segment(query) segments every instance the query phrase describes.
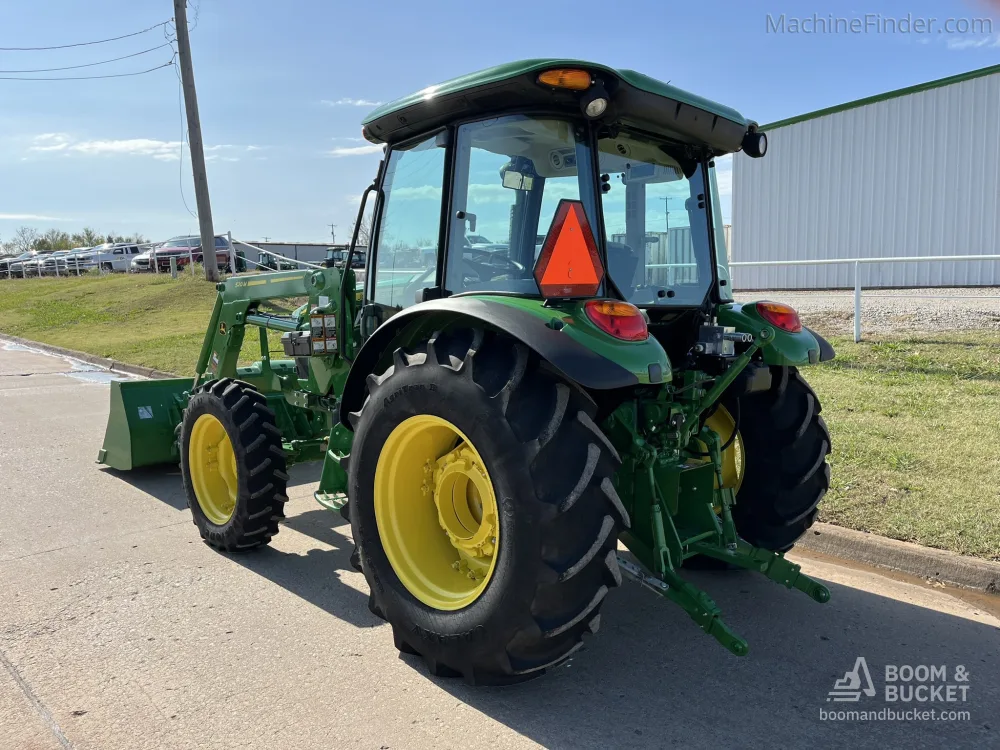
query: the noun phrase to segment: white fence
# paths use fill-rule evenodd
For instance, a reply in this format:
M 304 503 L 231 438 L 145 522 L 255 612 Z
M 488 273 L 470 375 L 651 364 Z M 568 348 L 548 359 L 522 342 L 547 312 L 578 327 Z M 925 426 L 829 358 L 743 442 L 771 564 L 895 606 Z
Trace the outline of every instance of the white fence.
M 853 264 L 854 269 L 854 342 L 860 342 L 862 334 L 861 325 L 862 301 L 862 290 L 860 268 L 862 264 L 946 261 L 1000 261 L 1000 255 L 955 255 L 953 256 L 919 256 L 843 259 L 786 260 L 772 261 L 749 261 L 733 262 L 729 264 L 731 268 L 748 267 Z M 897 295 L 901 297 L 928 298 L 924 295 Z M 993 299 L 990 297 L 979 297 L 979 299 Z

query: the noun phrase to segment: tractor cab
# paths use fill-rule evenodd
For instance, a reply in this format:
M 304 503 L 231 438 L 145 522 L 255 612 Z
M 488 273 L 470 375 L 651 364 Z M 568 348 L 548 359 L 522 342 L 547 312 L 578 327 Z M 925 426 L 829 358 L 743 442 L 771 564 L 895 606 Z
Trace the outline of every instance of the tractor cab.
M 528 61 L 467 76 L 380 108 L 366 120 L 363 133 L 370 141 L 386 143 L 389 149 L 380 173 L 377 225 L 366 296 L 369 316 L 377 325 L 398 311 L 426 300 L 465 294 L 495 294 L 542 297 L 534 272 L 562 200 L 579 204 L 594 239 L 603 277 L 596 294 L 651 308 L 700 308 L 732 299 L 713 158 L 741 148 L 746 140 L 762 143 L 754 125 L 733 111 L 629 71 L 617 71 L 586 63 L 558 61 Z M 461 105 L 461 115 L 449 120 L 446 113 Z

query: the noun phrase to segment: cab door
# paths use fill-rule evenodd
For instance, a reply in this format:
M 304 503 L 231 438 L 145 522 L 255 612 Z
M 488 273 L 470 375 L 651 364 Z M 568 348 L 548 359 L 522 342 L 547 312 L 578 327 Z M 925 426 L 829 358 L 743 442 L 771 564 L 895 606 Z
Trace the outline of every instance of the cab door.
M 382 181 L 382 199 L 369 258 L 367 277 L 365 283 L 365 303 L 362 332 L 365 337 L 391 316 L 416 303 L 425 290 L 439 288 L 438 264 L 441 254 L 442 212 L 445 176 L 447 134 L 443 131 L 435 135 L 395 147 L 389 153 Z

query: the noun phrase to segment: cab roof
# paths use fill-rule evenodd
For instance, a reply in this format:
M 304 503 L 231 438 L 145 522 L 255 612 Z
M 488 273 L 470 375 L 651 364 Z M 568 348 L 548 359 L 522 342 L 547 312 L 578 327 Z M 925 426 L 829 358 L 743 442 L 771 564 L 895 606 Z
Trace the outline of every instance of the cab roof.
M 578 104 L 582 92 L 557 89 L 538 83 L 538 75 L 546 70 L 568 68 L 590 71 L 594 85 L 604 85 L 611 104 L 599 121 L 635 127 L 659 135 L 709 147 L 716 155 L 738 151 L 748 127 L 757 125 L 735 110 L 632 70 L 618 69 L 586 61 L 552 58 L 512 62 L 465 75 L 424 89 L 374 109 L 363 122 L 363 134 L 370 142 L 391 144 L 460 120 L 527 109 L 563 111 L 583 118 Z

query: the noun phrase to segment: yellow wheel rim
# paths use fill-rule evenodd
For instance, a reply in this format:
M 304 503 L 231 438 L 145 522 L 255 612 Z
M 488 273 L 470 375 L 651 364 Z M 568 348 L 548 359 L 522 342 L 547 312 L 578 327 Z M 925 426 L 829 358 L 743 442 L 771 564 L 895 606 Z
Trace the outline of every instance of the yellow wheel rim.
M 480 454 L 464 434 L 448 421 L 432 415 L 416 415 L 400 423 L 388 437 L 377 462 L 374 485 L 374 509 L 380 540 L 394 571 L 408 591 L 421 602 L 437 610 L 453 611 L 467 606 L 476 600 L 486 588 L 495 568 L 500 534 L 498 507 L 492 483 Z
M 192 428 L 189 445 L 188 462 L 192 483 L 198 504 L 208 520 L 215 525 L 225 525 L 231 518 L 235 509 L 238 490 L 238 476 L 236 459 L 232 444 L 223 424 L 212 414 L 203 414 L 195 422 Z
M 723 487 L 738 491 L 741 485 L 745 471 L 745 455 L 742 437 L 738 432 L 735 438 L 727 449 L 722 452 L 722 469 Z M 735 421 L 725 407 L 720 405 L 710 417 L 704 423 L 718 435 L 722 445 L 730 440 L 736 427 Z M 699 441 L 701 451 L 706 451 L 707 447 Z

